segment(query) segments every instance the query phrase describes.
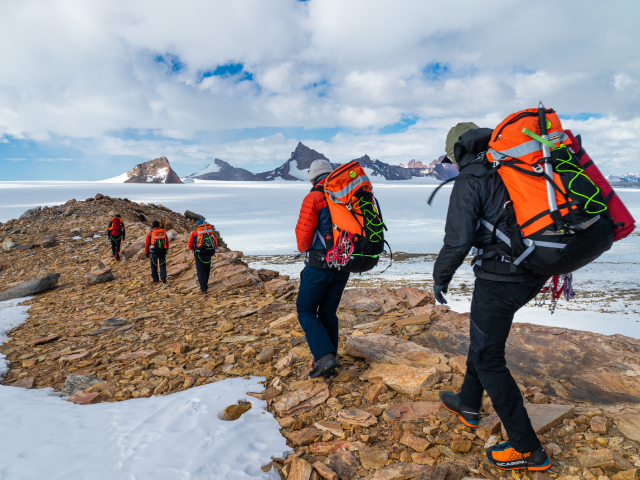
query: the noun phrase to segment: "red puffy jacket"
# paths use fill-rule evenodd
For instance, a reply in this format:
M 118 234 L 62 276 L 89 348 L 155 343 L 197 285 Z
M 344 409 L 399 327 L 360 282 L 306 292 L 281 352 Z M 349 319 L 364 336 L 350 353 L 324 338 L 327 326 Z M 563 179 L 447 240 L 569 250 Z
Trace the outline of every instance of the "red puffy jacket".
M 297 242 L 298 250 L 303 253 L 311 249 L 319 249 L 324 248 L 321 239 L 316 236 L 316 230 L 323 236 L 330 235 L 332 230 L 331 218 L 328 206 L 324 195 L 321 190 L 312 190 L 304 199 L 301 207 L 297 224 L 295 230 Z M 324 185 L 326 178 L 319 181 L 316 185 Z

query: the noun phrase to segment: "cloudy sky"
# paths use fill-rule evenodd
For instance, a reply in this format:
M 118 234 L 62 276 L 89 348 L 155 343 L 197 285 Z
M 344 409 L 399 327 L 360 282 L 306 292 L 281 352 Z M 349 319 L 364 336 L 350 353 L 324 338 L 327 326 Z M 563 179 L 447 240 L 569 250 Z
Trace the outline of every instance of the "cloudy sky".
M 640 3 L 636 0 L 575 0 L 526 2 L 517 0 L 306 0 L 176 0 L 1 0 L 0 11 L 0 180 L 52 179 L 93 180 L 116 176 L 142 161 L 166 155 L 179 175 L 191 174 L 217 157 L 258 173 L 284 163 L 299 140 L 340 163 L 366 154 L 391 163 L 433 159 L 443 153 L 445 132 L 457 121 L 472 121 L 491 128 L 513 111 L 536 106 L 539 100 L 558 111 L 566 128 L 582 133 L 584 145 L 606 173 L 640 172 L 640 27 Z

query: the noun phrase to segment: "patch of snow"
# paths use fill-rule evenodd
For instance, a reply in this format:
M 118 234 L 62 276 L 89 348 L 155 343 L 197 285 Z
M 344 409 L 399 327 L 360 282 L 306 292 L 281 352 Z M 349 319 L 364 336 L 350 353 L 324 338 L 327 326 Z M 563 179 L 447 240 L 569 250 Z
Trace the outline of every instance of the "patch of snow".
M 184 178 L 191 178 L 203 175 L 209 173 L 216 173 L 220 171 L 220 167 L 216 164 L 215 163 L 211 163 L 204 168 L 197 172 L 187 176 L 187 177 Z
M 266 409 L 266 403 L 245 393 L 263 391 L 259 376 L 250 379 L 236 378 L 200 386 L 170 395 L 83 406 L 70 403 L 49 388 L 32 390 L 0 385 L 0 450 L 2 458 L 2 478 L 8 480 L 66 478 L 101 480 L 126 479 L 146 480 L 201 479 L 221 480 L 226 479 L 280 479 L 276 471 L 265 473 L 260 469 L 275 457 L 284 457 L 292 451 L 280 433 L 278 422 Z M 19 305 L 24 299 L 0 302 L 0 342 L 6 339 L 4 333 L 26 321 L 28 306 Z M 223 408 L 240 400 L 250 401 L 253 407 L 234 422 L 221 420 Z
M 75 236 L 73 237 L 72 238 L 72 239 L 77 240 L 79 240 L 83 238 L 80 236 Z
M 0 344 L 4 343 L 9 338 L 6 333 L 22 324 L 28 316 L 27 312 L 30 307 L 31 306 L 19 304 L 33 297 L 25 297 L 21 298 L 0 302 Z M 4 377 L 4 376 L 8 370 L 8 362 L 5 355 L 0 352 L 0 378 Z
M 289 160 L 289 174 L 294 177 L 306 182 L 309 182 L 309 177 L 308 175 L 309 169 L 304 169 L 302 170 L 298 169 L 297 162 L 296 160 Z
M 103 236 L 96 234 L 92 237 L 95 239 L 100 238 Z
M 131 176 L 128 171 L 118 176 L 103 180 L 95 182 L 96 183 L 123 183 L 127 181 Z

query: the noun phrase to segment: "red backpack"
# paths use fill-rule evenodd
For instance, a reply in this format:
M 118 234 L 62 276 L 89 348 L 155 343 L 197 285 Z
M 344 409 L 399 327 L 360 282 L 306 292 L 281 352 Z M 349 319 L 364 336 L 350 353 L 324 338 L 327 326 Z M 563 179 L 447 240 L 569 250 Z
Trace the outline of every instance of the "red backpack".
M 118 237 L 120 234 L 122 230 L 122 222 L 121 218 L 117 217 L 113 217 L 112 222 L 111 233 L 112 237 Z

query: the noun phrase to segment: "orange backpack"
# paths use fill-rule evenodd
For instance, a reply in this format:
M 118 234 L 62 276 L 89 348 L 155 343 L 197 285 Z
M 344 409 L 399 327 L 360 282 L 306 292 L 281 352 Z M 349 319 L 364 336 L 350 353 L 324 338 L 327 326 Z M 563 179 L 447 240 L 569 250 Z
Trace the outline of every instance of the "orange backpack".
M 557 275 L 571 272 L 588 264 L 611 247 L 613 240 L 613 224 L 604 199 L 599 188 L 586 174 L 570 146 L 573 142 L 565 132 L 555 111 L 541 106 L 511 114 L 497 126 L 491 136 L 486 157 L 500 176 L 508 191 L 511 202 L 505 206 L 504 217 L 514 217 L 509 223 L 510 232 L 501 232 L 488 222 L 480 220 L 484 226 L 493 230 L 493 239 L 497 237 L 511 248 L 512 271 L 521 264 L 539 275 Z M 543 144 L 550 148 L 543 151 Z M 545 161 L 545 153 L 550 156 Z
M 329 266 L 350 272 L 359 273 L 368 271 L 376 266 L 387 242 L 384 239 L 384 232 L 387 228 L 384 223 L 378 202 L 373 195 L 372 185 L 363 168 L 357 161 L 352 161 L 334 170 L 326 179 L 324 187 L 324 192 L 331 215 L 333 226 L 334 245 L 327 253 L 326 259 Z
M 162 256 L 166 255 L 168 242 L 168 238 L 166 233 L 163 229 L 157 228 L 151 231 L 150 246 L 150 252 L 154 255 L 158 256 Z
M 218 244 L 212 227 L 209 223 L 205 223 L 198 226 L 196 231 L 197 235 L 196 244 L 193 252 L 204 257 L 209 257 L 215 255 L 215 248 Z

